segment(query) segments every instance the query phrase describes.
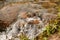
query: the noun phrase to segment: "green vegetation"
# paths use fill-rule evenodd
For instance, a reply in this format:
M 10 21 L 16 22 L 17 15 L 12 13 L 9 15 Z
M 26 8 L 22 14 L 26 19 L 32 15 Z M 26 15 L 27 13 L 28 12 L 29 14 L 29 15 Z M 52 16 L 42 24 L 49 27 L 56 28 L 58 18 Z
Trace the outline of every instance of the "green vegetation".
M 39 35 L 37 40 L 41 40 L 39 39 L 44 40 L 48 40 L 48 37 L 52 34 L 56 33 L 60 33 L 60 13 L 56 16 L 58 17 L 54 20 L 51 20 L 47 26 L 46 25 L 46 29 L 43 33 Z
M 21 34 L 20 37 L 21 40 L 29 40 L 25 35 Z

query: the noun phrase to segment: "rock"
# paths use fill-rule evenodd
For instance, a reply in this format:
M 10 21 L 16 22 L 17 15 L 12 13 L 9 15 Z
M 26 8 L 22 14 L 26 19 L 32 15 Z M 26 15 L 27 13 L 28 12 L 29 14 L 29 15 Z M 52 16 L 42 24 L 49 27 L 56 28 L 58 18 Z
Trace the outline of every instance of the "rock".
M 0 32 L 5 31 L 7 26 L 8 26 L 8 23 L 4 23 L 4 22 L 0 20 Z
M 7 25 L 10 25 L 14 20 L 15 22 L 15 18 L 16 19 L 18 14 L 18 10 L 19 10 L 17 6 L 15 5 L 11 6 L 10 5 L 3 7 L 0 11 L 0 21 L 1 19 L 0 24 L 0 28 L 4 28 L 9 26 Z

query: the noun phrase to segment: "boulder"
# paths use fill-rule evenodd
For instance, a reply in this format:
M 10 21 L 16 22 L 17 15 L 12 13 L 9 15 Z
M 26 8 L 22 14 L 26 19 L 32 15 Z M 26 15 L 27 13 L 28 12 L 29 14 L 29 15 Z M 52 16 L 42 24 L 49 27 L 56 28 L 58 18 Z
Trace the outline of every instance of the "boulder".
M 0 29 L 8 27 L 14 20 L 15 22 L 16 17 L 17 18 L 19 8 L 18 10 L 18 7 L 15 5 L 10 5 L 6 6 L 1 9 L 0 10 Z

